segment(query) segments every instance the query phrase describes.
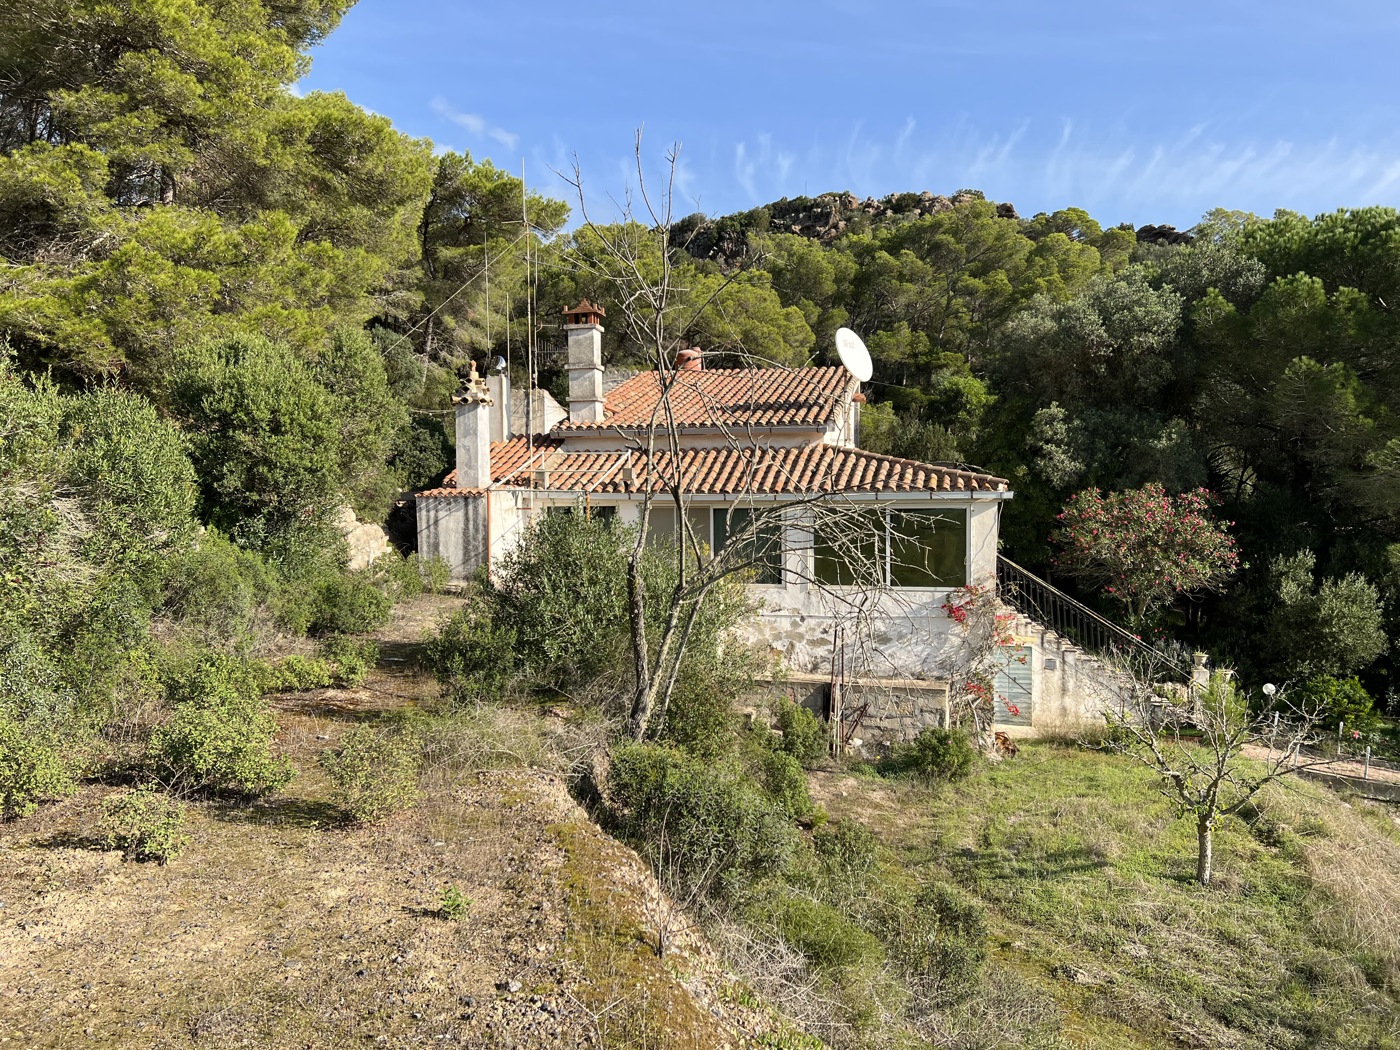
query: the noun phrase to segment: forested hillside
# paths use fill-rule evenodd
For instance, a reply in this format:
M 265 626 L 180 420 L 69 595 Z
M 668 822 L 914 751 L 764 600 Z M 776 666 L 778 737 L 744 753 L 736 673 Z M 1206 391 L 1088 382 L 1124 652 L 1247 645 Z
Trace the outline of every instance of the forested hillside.
M 619 318 L 625 306 L 600 238 L 628 232 L 584 225 L 563 187 L 533 192 L 489 161 L 433 149 L 337 94 L 293 92 L 312 51 L 350 5 L 328 0 L 100 4 L 89 0 L 41 0 L 0 29 L 0 299 L 5 643 L 0 668 L 54 666 L 25 680 L 102 693 L 150 628 L 189 603 L 190 558 L 237 567 L 233 622 L 253 608 L 304 631 L 319 615 L 293 602 L 331 547 L 325 524 L 340 502 L 381 521 L 395 496 L 440 478 L 451 454 L 442 409 L 467 359 L 502 352 L 524 382 L 521 347 L 533 325 L 541 384 L 559 383 L 559 312 L 585 295 Z M 1211 212 L 1188 236 L 1160 227 L 1104 227 L 1074 206 L 1026 218 L 970 189 L 865 200 L 839 192 L 719 218 L 687 217 L 670 229 L 675 295 L 664 323 L 674 339 L 703 346 L 713 361 L 788 365 L 831 360 L 833 330 L 847 324 L 865 336 L 876 361 L 862 443 L 897 456 L 969 462 L 1010 478 L 1017 495 L 1003 523 L 1006 554 L 1062 583 L 1048 538 L 1067 499 L 1085 489 L 1211 490 L 1240 547 L 1240 567 L 1216 593 L 1184 596 L 1138 628 L 1268 678 L 1342 682 L 1354 674 L 1378 702 L 1391 695 L 1391 649 L 1400 621 L 1400 214 L 1373 206 L 1316 217 Z M 661 271 L 657 242 L 633 226 L 641 270 Z M 612 362 L 639 363 L 618 322 L 605 341 Z M 65 664 L 90 651 L 113 663 L 105 678 Z

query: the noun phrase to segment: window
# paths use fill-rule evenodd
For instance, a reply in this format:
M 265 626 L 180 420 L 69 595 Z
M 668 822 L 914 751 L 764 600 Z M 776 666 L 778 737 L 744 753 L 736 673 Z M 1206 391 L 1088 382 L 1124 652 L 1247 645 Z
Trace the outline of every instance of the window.
M 964 508 L 945 510 L 893 510 L 889 512 L 890 562 L 890 585 L 897 587 L 958 587 L 966 584 L 967 512 Z
M 878 586 L 884 584 L 883 553 L 884 522 L 881 512 L 875 509 L 850 510 L 816 507 L 817 519 L 814 538 L 815 579 L 822 584 L 837 586 Z
M 755 523 L 753 510 L 745 508 L 714 508 L 711 515 L 714 541 L 713 548 L 716 553 L 725 548 L 731 541 L 744 544 L 743 559 L 753 565 L 755 572 L 754 583 L 780 586 L 783 581 L 783 544 L 781 523 L 771 519 Z
M 814 543 L 815 553 L 814 577 L 820 583 L 838 586 L 953 587 L 966 584 L 967 510 L 961 508 L 944 510 L 865 509 L 841 512 L 819 509 Z
M 676 509 L 673 503 L 657 501 L 652 504 L 649 514 L 647 542 L 652 546 L 675 546 L 678 542 Z M 710 528 L 710 513 L 704 508 L 689 505 L 686 509 L 686 519 L 694 535 L 695 540 L 707 550 L 712 548 Z

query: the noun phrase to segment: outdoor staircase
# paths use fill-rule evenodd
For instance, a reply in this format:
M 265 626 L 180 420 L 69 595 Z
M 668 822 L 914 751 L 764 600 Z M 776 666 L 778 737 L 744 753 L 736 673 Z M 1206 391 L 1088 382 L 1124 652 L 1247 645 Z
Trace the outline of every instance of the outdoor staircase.
M 1157 681 L 1178 681 L 1184 684 L 1191 680 L 1191 668 L 1147 643 L 1138 636 L 1094 611 L 1064 592 L 1005 557 L 997 555 L 997 592 L 1000 600 L 1018 614 L 1019 625 L 1029 629 L 1022 633 L 1042 633 L 1055 642 L 1054 648 L 1078 652 L 1114 668 L 1129 668 L 1139 673 L 1147 672 Z

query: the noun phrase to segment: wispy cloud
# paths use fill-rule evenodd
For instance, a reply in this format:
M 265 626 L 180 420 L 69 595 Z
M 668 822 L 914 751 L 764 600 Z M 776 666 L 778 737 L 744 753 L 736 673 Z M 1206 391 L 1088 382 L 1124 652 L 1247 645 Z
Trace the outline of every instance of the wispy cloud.
M 431 100 L 430 107 L 433 112 L 444 119 L 464 129 L 474 136 L 488 138 L 511 150 L 515 149 L 519 141 L 519 135 L 494 125 L 481 115 L 459 110 L 443 97 L 439 96 Z

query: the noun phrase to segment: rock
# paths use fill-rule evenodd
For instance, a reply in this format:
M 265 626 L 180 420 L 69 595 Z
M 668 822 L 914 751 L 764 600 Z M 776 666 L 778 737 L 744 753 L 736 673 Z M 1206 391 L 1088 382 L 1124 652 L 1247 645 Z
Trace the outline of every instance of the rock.
M 360 522 L 351 507 L 343 506 L 336 513 L 334 522 L 344 538 L 348 549 L 347 568 L 351 571 L 362 570 L 377 560 L 393 551 L 386 534 L 378 524 Z

